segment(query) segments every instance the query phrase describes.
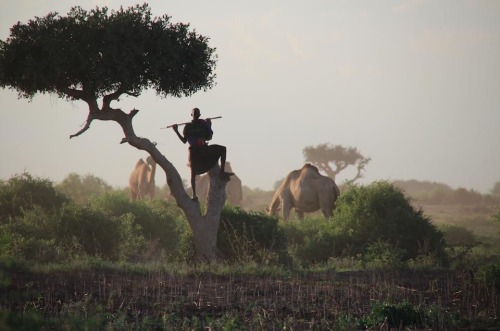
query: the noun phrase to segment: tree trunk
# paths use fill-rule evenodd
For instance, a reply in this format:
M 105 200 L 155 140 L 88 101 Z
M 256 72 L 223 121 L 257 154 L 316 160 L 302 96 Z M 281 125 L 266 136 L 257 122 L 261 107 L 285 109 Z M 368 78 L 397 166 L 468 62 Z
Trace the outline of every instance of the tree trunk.
M 226 198 L 225 188 L 228 180 L 223 180 L 219 178 L 220 169 L 219 165 L 215 165 L 209 172 L 210 180 L 210 185 L 208 196 L 207 206 L 205 215 L 202 214 L 199 201 L 192 201 L 185 190 L 182 180 L 178 172 L 171 162 L 156 148 L 156 144 L 147 139 L 136 136 L 132 126 L 132 119 L 138 111 L 134 110 L 129 115 L 124 117 L 119 111 L 120 119 L 112 118 L 121 125 L 125 135 L 122 143 L 127 142 L 138 149 L 147 151 L 155 161 L 165 172 L 167 183 L 174 198 L 177 204 L 183 211 L 187 219 L 193 234 L 196 258 L 199 260 L 209 261 L 213 261 L 217 259 L 217 237 L 222 210 L 224 206 Z

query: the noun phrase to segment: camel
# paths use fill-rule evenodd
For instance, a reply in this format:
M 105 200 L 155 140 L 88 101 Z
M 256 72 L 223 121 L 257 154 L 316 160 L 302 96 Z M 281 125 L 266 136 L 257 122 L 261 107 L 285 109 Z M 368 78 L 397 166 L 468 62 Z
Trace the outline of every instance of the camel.
M 155 180 L 154 180 L 156 168 L 156 163 L 151 156 L 148 156 L 145 163 L 142 158 L 137 162 L 134 169 L 130 175 L 129 180 L 129 187 L 132 201 L 140 200 L 144 199 L 146 195 L 149 195 L 150 200 L 154 199 L 156 186 L 155 185 Z
M 232 175 L 226 187 L 227 200 L 231 205 L 235 206 L 242 207 L 243 194 L 242 193 L 242 183 L 240 179 L 237 175 Z M 210 179 L 207 173 L 201 176 L 197 176 L 196 181 L 197 194 L 202 200 L 206 202 L 208 198 L 208 191 L 210 183 Z M 225 168 L 227 172 L 233 172 L 231 167 L 230 162 L 226 161 Z
M 283 220 L 287 223 L 292 207 L 297 212 L 299 219 L 303 220 L 305 212 L 314 212 L 320 209 L 325 217 L 332 217 L 336 201 L 340 194 L 340 191 L 334 180 L 329 177 L 321 175 L 316 167 L 310 164 L 305 164 L 301 169 L 292 171 L 288 174 L 275 193 L 271 203 L 267 210 L 269 215 L 276 214 L 281 204 Z

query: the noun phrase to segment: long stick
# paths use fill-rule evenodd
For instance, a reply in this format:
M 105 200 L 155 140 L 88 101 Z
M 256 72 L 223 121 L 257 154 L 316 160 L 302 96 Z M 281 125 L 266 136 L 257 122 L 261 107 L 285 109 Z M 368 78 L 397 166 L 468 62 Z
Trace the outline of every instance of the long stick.
M 181 126 L 184 125 L 191 123 L 192 122 L 183 122 L 185 123 L 173 124 L 165 127 L 161 127 L 160 129 L 164 129 L 173 127 L 175 125 Z M 210 120 L 222 118 L 222 116 L 217 116 L 215 117 L 208 118 L 206 119 L 210 119 Z

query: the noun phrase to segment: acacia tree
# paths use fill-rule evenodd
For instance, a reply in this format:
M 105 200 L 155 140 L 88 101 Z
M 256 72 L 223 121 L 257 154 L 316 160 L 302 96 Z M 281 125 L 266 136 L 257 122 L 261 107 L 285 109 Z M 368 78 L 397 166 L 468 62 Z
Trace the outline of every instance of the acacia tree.
M 206 212 L 202 213 L 198 202 L 192 201 L 186 193 L 180 175 L 173 165 L 156 147 L 149 139 L 137 136 L 131 122 L 140 110 L 134 108 L 127 112 L 110 105 L 124 95 L 138 97 L 143 90 L 153 88 L 160 97 L 178 97 L 189 96 L 198 91 L 213 88 L 216 75 L 214 71 L 217 60 L 215 49 L 208 45 L 209 39 L 189 29 L 189 24 L 171 23 L 170 16 L 152 17 L 148 4 L 143 4 L 110 12 L 106 6 L 87 11 L 78 6 L 71 9 L 65 17 L 53 12 L 44 17 L 36 17 L 25 24 L 19 22 L 11 28 L 9 37 L 4 41 L 0 41 L 0 86 L 16 90 L 20 98 L 32 99 L 36 94 L 53 94 L 70 101 L 84 101 L 88 107 L 88 115 L 84 127 L 69 138 L 76 137 L 86 132 L 94 120 L 113 121 L 121 126 L 124 136 L 120 143 L 126 143 L 138 149 L 148 152 L 165 172 L 168 186 L 179 207 L 184 211 L 193 233 L 196 255 L 199 259 L 216 260 L 216 241 L 221 212 L 226 198 L 225 193 L 226 182 L 218 178 L 218 165 L 210 170 L 211 182 Z
M 332 146 L 331 144 L 325 143 L 314 146 L 308 146 L 303 149 L 303 154 L 306 162 L 310 162 L 321 170 L 325 172 L 327 176 L 335 180 L 336 176 L 345 169 L 350 166 L 356 167 L 357 172 L 353 178 L 348 182 L 353 182 L 358 179 L 363 177 L 363 173 L 366 165 L 370 162 L 371 158 L 365 158 L 356 148 L 339 145 Z M 332 163 L 333 167 L 329 164 Z

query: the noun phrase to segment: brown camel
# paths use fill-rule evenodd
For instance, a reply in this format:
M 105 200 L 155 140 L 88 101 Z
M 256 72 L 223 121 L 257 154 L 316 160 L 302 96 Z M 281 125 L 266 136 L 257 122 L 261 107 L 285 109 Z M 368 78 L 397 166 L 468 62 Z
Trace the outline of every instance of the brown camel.
M 155 179 L 156 163 L 151 156 L 148 156 L 145 163 L 142 158 L 137 162 L 134 169 L 131 174 L 129 178 L 129 187 L 131 195 L 131 200 L 135 201 L 138 200 L 143 200 L 148 194 L 151 201 L 154 199 L 156 186 L 155 185 Z
M 239 177 L 235 174 L 236 175 L 231 176 L 229 181 L 226 187 L 227 200 L 231 205 L 235 206 L 242 207 L 243 194 L 242 193 L 242 183 Z M 210 179 L 207 173 L 203 175 L 196 177 L 196 188 L 198 196 L 205 202 L 207 201 L 208 197 L 208 191 L 210 183 Z M 227 172 L 233 172 L 230 162 L 226 161 L 225 168 Z
M 269 215 L 276 214 L 281 204 L 282 213 L 285 223 L 289 218 L 290 211 L 293 207 L 298 214 L 299 219 L 303 219 L 305 212 L 314 212 L 320 209 L 325 217 L 331 217 L 335 207 L 335 203 L 340 194 L 340 191 L 334 180 L 329 177 L 321 175 L 316 167 L 306 163 L 301 169 L 290 172 L 277 190 L 268 209 Z

